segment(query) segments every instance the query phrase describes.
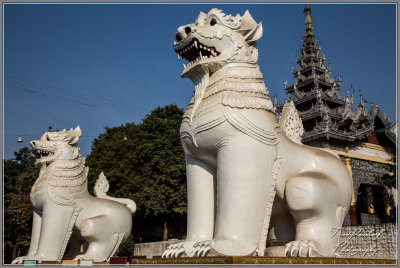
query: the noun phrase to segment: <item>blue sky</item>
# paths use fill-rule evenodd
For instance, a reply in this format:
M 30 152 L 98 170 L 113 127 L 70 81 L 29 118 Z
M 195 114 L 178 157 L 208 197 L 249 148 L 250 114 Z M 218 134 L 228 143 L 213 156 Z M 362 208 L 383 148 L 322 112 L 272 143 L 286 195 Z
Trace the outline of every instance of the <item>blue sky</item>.
M 139 123 L 152 109 L 173 103 L 185 109 L 193 93 L 191 80 L 179 78 L 183 67 L 172 47 L 177 27 L 194 21 L 200 11 L 207 12 L 216 6 L 229 14 L 243 14 L 247 8 L 255 20 L 263 23 L 264 35 L 258 42 L 260 68 L 264 75 L 266 85 L 271 95 L 277 94 L 279 101 L 285 99 L 284 80 L 292 81 L 291 66 L 296 67 L 295 60 L 304 31 L 304 4 L 4 4 L 4 93 L 4 155 L 6 159 L 13 157 L 13 152 L 29 144 L 29 140 L 38 139 L 50 125 L 55 129 L 71 128 L 80 125 L 83 134 L 78 144 L 84 157 L 89 153 L 93 139 L 103 132 L 105 126 L 112 127 L 131 122 Z M 332 64 L 333 74 L 342 78 L 342 97 L 352 84 L 358 105 L 360 91 L 364 98 L 377 104 L 390 118 L 393 124 L 396 120 L 396 4 L 311 4 L 314 31 L 328 62 Z M 22 136 L 24 143 L 16 143 L 18 136 Z

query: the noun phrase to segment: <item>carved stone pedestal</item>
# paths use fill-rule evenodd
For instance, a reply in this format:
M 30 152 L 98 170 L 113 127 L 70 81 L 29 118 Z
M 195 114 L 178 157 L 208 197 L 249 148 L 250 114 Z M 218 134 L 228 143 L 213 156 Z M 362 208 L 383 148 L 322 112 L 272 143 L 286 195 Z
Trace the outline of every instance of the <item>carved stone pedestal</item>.
M 285 246 L 274 246 L 266 248 L 265 252 L 265 256 L 268 257 L 285 257 Z
M 178 264 L 238 264 L 244 265 L 242 264 L 396 264 L 396 260 L 382 259 L 377 259 L 333 258 L 312 258 L 290 257 L 255 257 L 227 256 L 225 257 L 182 258 L 172 258 L 142 259 L 138 259 L 132 260 L 130 264 L 167 264 L 171 265 Z

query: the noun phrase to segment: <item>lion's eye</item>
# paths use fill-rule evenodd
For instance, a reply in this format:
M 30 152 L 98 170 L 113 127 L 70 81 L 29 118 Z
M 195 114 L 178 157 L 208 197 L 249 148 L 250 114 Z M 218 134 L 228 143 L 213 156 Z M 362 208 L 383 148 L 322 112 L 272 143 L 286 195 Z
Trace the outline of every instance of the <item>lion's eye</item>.
M 211 26 L 215 26 L 213 25 L 217 24 L 217 22 L 215 18 L 213 18 L 212 20 L 211 18 L 210 25 Z
M 50 141 L 50 140 L 49 136 L 46 136 L 46 140 L 49 141 Z

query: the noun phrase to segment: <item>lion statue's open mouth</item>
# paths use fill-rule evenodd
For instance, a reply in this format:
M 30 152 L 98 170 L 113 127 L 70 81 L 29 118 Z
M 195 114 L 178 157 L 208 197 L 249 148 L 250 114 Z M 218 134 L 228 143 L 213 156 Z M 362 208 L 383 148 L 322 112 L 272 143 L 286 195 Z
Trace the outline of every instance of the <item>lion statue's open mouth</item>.
M 176 40 L 174 43 L 174 49 L 177 54 L 179 59 L 182 58 L 188 62 L 183 64 L 184 68 L 182 73 L 182 77 L 193 77 L 196 69 L 201 66 L 206 68 L 212 73 L 230 62 L 257 62 L 257 56 L 254 41 L 258 39 L 262 34 L 262 29 L 261 24 L 256 23 L 248 11 L 242 16 L 238 15 L 235 17 L 224 14 L 220 9 L 212 9 L 206 14 L 201 12 L 196 20 L 194 24 L 189 24 L 179 27 L 176 36 Z M 237 42 L 244 37 L 246 42 Z
M 42 160 L 42 158 L 50 157 L 54 155 L 54 152 L 48 151 L 44 151 L 39 149 L 33 148 L 32 149 L 32 150 L 35 156 L 38 160 Z
M 197 63 L 199 60 L 203 60 L 210 59 L 214 57 L 216 57 L 221 53 L 219 52 L 218 52 L 214 46 L 210 47 L 207 46 L 199 42 L 197 38 L 194 38 L 190 40 L 189 44 L 183 44 L 181 43 L 176 45 L 175 48 L 179 59 L 181 57 L 187 60 L 187 64 L 184 63 L 184 67 L 185 69 L 193 64 Z

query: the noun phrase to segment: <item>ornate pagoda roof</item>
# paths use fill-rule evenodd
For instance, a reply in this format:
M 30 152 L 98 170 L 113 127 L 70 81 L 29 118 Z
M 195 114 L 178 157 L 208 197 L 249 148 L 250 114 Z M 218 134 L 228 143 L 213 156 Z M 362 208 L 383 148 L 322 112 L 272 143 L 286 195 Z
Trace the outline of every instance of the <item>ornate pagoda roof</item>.
M 305 21 L 305 32 L 301 42 L 300 51 L 300 58 L 296 58 L 297 68 L 292 67 L 293 83 L 289 85 L 286 80 L 284 84 L 285 92 L 290 95 L 288 101 L 293 101 L 298 111 L 304 127 L 304 133 L 302 137 L 302 142 L 307 143 L 321 139 L 335 139 L 348 142 L 357 141 L 369 141 L 377 143 L 377 139 L 385 140 L 385 144 L 396 145 L 396 138 L 390 120 L 380 109 L 378 105 L 370 102 L 370 109 L 365 108 L 365 100 L 360 96 L 360 102 L 354 110 L 354 93 L 350 94 L 348 90 L 345 98 L 341 96 L 340 92 L 341 86 L 341 79 L 339 76 L 335 81 L 331 75 L 331 66 L 326 66 L 325 62 L 326 56 L 321 54 L 321 48 L 313 32 L 311 17 L 311 7 L 307 4 L 304 10 L 306 16 Z M 285 104 L 279 103 L 275 100 L 278 116 Z M 371 140 L 371 135 L 375 137 L 375 141 Z

